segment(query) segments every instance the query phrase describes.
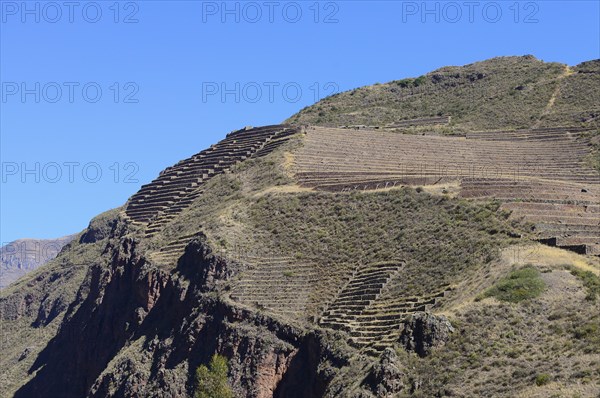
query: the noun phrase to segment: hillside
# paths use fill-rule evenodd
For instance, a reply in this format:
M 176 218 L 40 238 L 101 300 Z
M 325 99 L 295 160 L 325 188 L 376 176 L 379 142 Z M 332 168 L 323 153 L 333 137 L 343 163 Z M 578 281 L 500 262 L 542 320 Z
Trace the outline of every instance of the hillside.
M 592 128 L 600 126 L 600 94 L 596 88 L 600 85 L 600 60 L 589 61 L 573 67 L 557 63 L 545 63 L 532 56 L 518 57 L 500 57 L 459 67 L 445 67 L 415 78 L 409 78 L 355 89 L 328 97 L 290 117 L 286 122 L 336 127 L 346 125 L 387 126 L 409 119 L 451 116 L 451 123 L 441 130 L 445 133 L 485 130 L 520 129 L 563 126 Z
M 582 115 L 597 112 L 596 94 L 579 88 L 597 80 L 597 60 L 571 68 L 526 57 L 509 57 L 435 71 L 420 80 L 362 88 L 327 99 L 289 119 L 293 123 L 237 130 L 216 144 L 164 170 L 155 180 L 145 185 L 121 207 L 97 216 L 56 258 L 0 292 L 1 343 L 0 348 L 0 396 L 124 397 L 137 396 L 191 397 L 195 389 L 195 370 L 217 353 L 228 359 L 228 383 L 239 397 L 597 397 L 600 393 L 600 334 L 598 308 L 600 297 L 600 202 L 600 178 L 593 162 L 598 131 L 596 115 L 582 121 Z M 461 91 L 474 72 L 473 87 L 497 94 L 479 97 Z M 517 83 L 525 86 L 512 95 L 504 90 Z M 407 101 L 392 101 L 397 86 Z M 431 91 L 417 91 L 421 85 L 431 85 Z
M 5 245 L 0 248 L 0 289 L 4 288 L 17 279 L 43 265 L 55 257 L 59 253 L 63 246 L 71 241 L 76 236 L 70 235 L 65 237 L 54 239 L 22 239 L 11 242 Z

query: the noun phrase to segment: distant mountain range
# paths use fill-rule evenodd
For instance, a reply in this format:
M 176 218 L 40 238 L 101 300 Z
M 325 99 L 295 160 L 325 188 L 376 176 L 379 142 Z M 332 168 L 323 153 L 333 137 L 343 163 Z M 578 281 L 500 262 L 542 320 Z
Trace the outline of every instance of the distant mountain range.
M 0 248 L 1 261 L 0 266 L 0 289 L 2 289 L 26 274 L 34 270 L 55 258 L 63 247 L 74 239 L 76 235 L 70 235 L 55 239 L 21 239 L 8 243 Z

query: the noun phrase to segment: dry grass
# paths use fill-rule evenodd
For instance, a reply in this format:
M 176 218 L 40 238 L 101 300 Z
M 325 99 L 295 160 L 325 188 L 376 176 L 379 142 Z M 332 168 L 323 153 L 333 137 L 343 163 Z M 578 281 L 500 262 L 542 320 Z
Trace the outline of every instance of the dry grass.
M 458 196 L 460 192 L 460 184 L 457 180 L 456 182 L 447 182 L 442 184 L 430 185 L 426 185 L 420 187 L 426 192 L 433 195 L 443 195 L 454 198 Z
M 592 117 L 597 110 L 599 94 L 593 87 L 597 86 L 600 78 L 598 73 L 565 73 L 566 66 L 558 63 L 545 63 L 529 56 L 521 57 L 500 57 L 460 67 L 446 67 L 429 73 L 417 79 L 407 79 L 355 89 L 328 97 L 292 116 L 287 122 L 329 126 L 352 125 L 384 125 L 402 120 L 443 115 L 452 115 L 452 121 L 445 129 L 448 134 L 478 130 L 500 128 L 528 128 L 535 124 L 546 126 L 575 125 L 584 124 L 598 126 L 599 119 Z M 597 61 L 574 67 L 574 72 L 584 69 L 588 72 L 598 70 Z M 406 80 L 413 80 L 409 85 Z
M 581 281 L 567 271 L 536 264 L 548 289 L 539 296 L 518 304 L 501 302 L 491 297 L 478 302 L 466 302 L 452 310 L 451 319 L 458 330 L 447 345 L 438 349 L 430 358 L 418 359 L 410 356 L 404 359 L 415 368 L 414 373 L 424 384 L 419 396 L 434 396 L 441 389 L 454 396 L 547 397 L 566 391 L 586 397 L 596 397 L 600 392 L 600 386 L 597 382 L 600 375 L 600 347 L 597 343 L 600 336 L 595 336 L 592 326 L 600 321 L 597 306 L 586 300 Z M 536 385 L 536 379 L 543 374 L 548 374 L 550 383 L 540 386 Z M 557 395 L 569 397 L 578 395 Z
M 600 258 L 592 256 L 585 256 L 562 249 L 539 244 L 530 244 L 532 245 L 522 246 L 515 252 L 513 249 L 513 256 L 516 255 L 519 257 L 515 257 L 516 263 L 523 263 L 524 261 L 541 264 L 554 269 L 559 269 L 567 263 L 583 271 L 589 271 L 600 277 Z

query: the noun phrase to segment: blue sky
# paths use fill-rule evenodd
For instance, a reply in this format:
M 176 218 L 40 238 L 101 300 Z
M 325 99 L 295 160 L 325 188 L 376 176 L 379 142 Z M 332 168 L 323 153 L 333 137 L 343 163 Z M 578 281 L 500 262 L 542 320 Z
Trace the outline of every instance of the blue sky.
M 1 1 L 0 6 L 1 157 L 2 161 L 0 240 L 3 244 L 19 238 L 52 238 L 83 230 L 94 215 L 123 204 L 142 184 L 151 181 L 162 169 L 211 145 L 233 129 L 279 122 L 326 95 L 364 85 L 415 76 L 446 65 L 461 65 L 496 56 L 532 54 L 543 60 L 573 64 L 600 57 L 600 9 L 597 1 L 453 2 L 360 1 L 252 2 L 153 1 L 41 2 Z

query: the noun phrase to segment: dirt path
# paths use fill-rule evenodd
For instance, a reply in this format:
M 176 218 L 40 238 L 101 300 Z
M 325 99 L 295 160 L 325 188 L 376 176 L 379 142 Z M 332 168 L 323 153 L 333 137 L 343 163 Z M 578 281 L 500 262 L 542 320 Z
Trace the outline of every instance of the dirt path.
M 539 128 L 541 124 L 543 117 L 549 114 L 560 92 L 561 83 L 564 78 L 568 76 L 572 73 L 568 65 L 565 65 L 565 69 L 561 75 L 557 77 L 557 85 L 546 106 L 538 119 L 535 124 L 531 127 L 532 129 Z

